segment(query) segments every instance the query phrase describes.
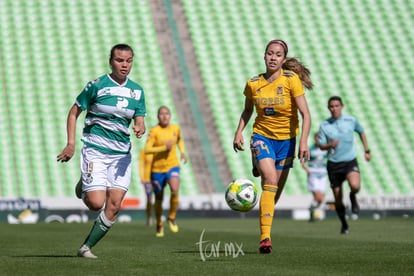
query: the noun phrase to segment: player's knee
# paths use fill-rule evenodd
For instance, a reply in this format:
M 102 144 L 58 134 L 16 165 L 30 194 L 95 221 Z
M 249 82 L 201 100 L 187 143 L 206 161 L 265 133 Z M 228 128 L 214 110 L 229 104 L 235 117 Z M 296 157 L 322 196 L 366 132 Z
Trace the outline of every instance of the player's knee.
M 101 210 L 104 206 L 104 204 L 102 203 L 90 201 L 85 202 L 85 203 L 89 209 L 93 211 L 97 211 Z
M 85 204 L 90 210 L 94 211 L 98 211 L 100 210 L 104 207 L 105 203 L 104 199 L 91 197 L 86 193 L 84 198 L 83 199 L 83 200 Z

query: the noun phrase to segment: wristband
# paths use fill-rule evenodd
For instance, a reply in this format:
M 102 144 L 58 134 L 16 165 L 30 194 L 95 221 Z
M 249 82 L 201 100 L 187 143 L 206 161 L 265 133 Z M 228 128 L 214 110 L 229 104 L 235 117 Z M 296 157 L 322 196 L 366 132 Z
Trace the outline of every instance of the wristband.
M 371 153 L 370 152 L 369 148 L 368 150 L 365 150 L 366 155 L 367 154 Z

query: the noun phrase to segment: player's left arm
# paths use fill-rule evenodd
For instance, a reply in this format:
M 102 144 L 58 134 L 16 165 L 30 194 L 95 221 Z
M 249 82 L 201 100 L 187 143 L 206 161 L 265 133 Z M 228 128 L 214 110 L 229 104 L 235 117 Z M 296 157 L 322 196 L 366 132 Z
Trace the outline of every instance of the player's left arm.
M 310 154 L 308 144 L 308 139 L 310 131 L 311 123 L 311 117 L 306 99 L 304 95 L 305 94 L 298 96 L 294 99 L 297 105 L 302 118 L 302 126 L 300 139 L 299 144 L 299 150 L 298 157 L 301 163 L 302 162 L 303 162 L 310 159 Z
M 365 133 L 366 132 L 362 132 L 358 134 L 360 135 L 359 136 L 361 141 L 363 145 L 365 158 L 366 161 L 370 161 L 371 157 L 371 156 L 367 140 Z
M 135 117 L 134 118 L 134 124 L 133 129 L 134 133 L 137 138 L 141 138 L 145 132 L 146 130 L 144 119 L 144 116 L 137 116 Z
M 179 128 L 177 140 L 177 145 L 179 149 L 180 153 L 180 158 L 183 162 L 185 165 L 187 162 L 187 158 L 185 154 L 185 151 L 184 142 L 181 136 L 181 131 Z

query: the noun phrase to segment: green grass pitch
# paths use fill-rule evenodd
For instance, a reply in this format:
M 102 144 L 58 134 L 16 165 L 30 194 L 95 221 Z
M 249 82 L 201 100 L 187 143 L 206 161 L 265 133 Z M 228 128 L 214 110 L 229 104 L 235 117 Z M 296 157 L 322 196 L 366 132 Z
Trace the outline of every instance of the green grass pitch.
M 368 275 L 414 275 L 414 218 L 387 218 L 376 220 L 365 218 L 355 221 L 350 221 L 350 233 L 346 235 L 339 235 L 340 225 L 337 219 L 331 218 L 313 223 L 275 218 L 273 226 L 272 234 L 273 252 L 267 255 L 258 254 L 258 244 L 259 234 L 258 219 L 209 219 L 205 218 L 195 219 L 177 219 L 181 231 L 175 235 L 165 228 L 165 238 L 155 238 L 154 227 L 147 227 L 143 222 L 117 223 L 92 251 L 99 257 L 94 260 L 75 257 L 77 249 L 90 229 L 91 223 L 83 224 L 50 224 L 16 225 L 0 224 L 0 275 L 198 275 Z

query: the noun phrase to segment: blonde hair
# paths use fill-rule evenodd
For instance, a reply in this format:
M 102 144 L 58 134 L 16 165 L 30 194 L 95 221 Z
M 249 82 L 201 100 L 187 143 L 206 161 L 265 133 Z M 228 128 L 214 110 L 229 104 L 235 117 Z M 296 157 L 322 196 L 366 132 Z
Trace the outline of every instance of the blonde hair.
M 293 57 L 287 57 L 285 62 L 282 67 L 282 69 L 287 70 L 293 71 L 294 72 L 298 75 L 302 82 L 304 86 L 308 89 L 312 89 L 313 87 L 313 83 L 310 77 L 311 73 L 309 69 L 305 66 L 297 59 Z

